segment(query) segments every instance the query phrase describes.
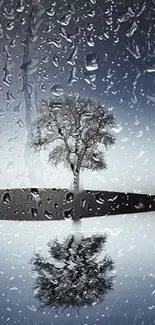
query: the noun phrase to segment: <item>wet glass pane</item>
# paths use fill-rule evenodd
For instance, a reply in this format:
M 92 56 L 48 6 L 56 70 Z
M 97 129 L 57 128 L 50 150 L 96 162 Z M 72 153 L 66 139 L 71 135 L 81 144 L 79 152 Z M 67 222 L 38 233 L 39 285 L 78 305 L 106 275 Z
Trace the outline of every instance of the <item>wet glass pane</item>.
M 142 324 L 151 325 L 155 323 L 154 278 L 154 239 L 155 183 L 154 160 L 155 126 L 155 47 L 154 43 L 155 0 L 86 0 L 0 0 L 0 170 L 0 324 L 44 325 L 65 324 L 90 325 L 102 324 L 115 325 Z

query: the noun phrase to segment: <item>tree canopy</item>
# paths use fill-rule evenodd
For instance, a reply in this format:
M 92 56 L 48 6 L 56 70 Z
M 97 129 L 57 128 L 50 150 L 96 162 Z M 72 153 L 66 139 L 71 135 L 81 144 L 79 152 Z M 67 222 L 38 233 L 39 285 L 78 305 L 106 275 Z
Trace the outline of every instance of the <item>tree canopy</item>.
M 56 166 L 61 163 L 66 167 L 69 167 L 73 173 L 86 169 L 95 170 L 107 169 L 107 165 L 105 159 L 105 152 L 98 146 L 101 145 L 107 150 L 115 143 L 115 138 L 112 133 L 112 129 L 115 125 L 115 121 L 114 116 L 107 111 L 102 103 L 87 99 L 67 96 L 63 98 L 45 100 L 43 99 L 40 103 L 40 113 L 34 122 L 34 128 L 33 137 L 30 144 L 36 151 L 42 149 L 49 149 L 49 161 L 52 165 Z
M 82 307 L 100 303 L 105 300 L 105 296 L 113 290 L 113 283 L 115 276 L 109 274 L 114 268 L 114 262 L 110 256 L 104 255 L 102 259 L 98 259 L 100 253 L 102 252 L 107 240 L 107 235 L 94 235 L 90 237 L 82 238 L 79 244 L 74 244 L 74 236 L 68 236 L 61 244 L 58 239 L 50 241 L 47 245 L 49 249 L 49 257 L 44 257 L 39 253 L 35 253 L 30 262 L 32 266 L 32 269 L 35 274 L 34 296 L 40 303 L 40 308 L 42 309 L 46 307 L 53 308 L 57 311 L 60 309 L 61 313 L 65 311 L 69 308 L 73 311 L 78 311 Z

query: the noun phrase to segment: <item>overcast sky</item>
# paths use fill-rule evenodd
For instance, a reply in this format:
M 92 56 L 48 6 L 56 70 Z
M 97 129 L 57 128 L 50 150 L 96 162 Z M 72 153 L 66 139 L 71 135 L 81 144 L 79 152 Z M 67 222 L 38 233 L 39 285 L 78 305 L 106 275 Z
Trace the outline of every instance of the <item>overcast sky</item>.
M 36 35 L 30 45 L 30 61 L 28 80 L 32 94 L 32 102 L 39 101 L 42 97 L 47 98 L 57 91 L 55 84 L 61 85 L 61 93 L 79 94 L 85 97 L 90 97 L 102 101 L 109 110 L 115 114 L 117 127 L 114 131 L 116 136 L 116 146 L 107 153 L 108 170 L 96 173 L 86 172 L 80 177 L 83 188 L 132 192 L 150 193 L 155 194 L 155 171 L 154 167 L 155 155 L 154 149 L 155 137 L 155 52 L 154 44 L 155 36 L 155 4 L 153 0 L 145 2 L 139 1 L 120 1 L 104 1 L 100 0 L 78 1 L 33 1 L 34 18 L 29 18 L 31 9 L 31 1 L 19 2 L 5 0 L 0 3 L 2 13 L 0 31 L 0 70 L 1 74 L 0 89 L 0 155 L 1 159 L 0 176 L 0 188 L 13 187 L 35 186 L 42 187 L 70 187 L 72 179 L 70 172 L 61 167 L 55 170 L 46 163 L 47 153 L 41 153 L 41 162 L 36 160 L 35 177 L 29 181 L 27 177 L 27 171 L 24 160 L 24 149 L 27 133 L 27 125 L 25 119 L 25 103 L 22 88 L 23 58 L 24 42 L 29 19 L 31 19 L 31 31 Z M 35 113 L 35 104 L 32 109 Z M 96 61 L 95 66 L 91 61 Z M 34 88 L 36 92 L 34 99 Z

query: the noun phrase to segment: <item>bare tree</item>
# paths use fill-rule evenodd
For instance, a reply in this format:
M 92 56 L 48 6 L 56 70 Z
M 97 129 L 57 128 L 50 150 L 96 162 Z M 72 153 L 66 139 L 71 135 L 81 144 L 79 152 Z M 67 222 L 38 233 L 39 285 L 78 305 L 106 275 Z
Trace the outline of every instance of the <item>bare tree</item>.
M 35 274 L 34 296 L 40 303 L 40 310 L 46 307 L 53 308 L 58 312 L 59 308 L 61 313 L 63 313 L 68 310 L 79 312 L 81 307 L 90 306 L 103 302 L 107 294 L 113 291 L 114 276 L 108 273 L 115 269 L 114 261 L 109 255 L 104 255 L 102 259 L 98 259 L 99 255 L 104 249 L 107 239 L 107 235 L 92 235 L 94 236 L 84 238 L 82 237 L 81 243 L 77 245 L 74 245 L 74 240 L 73 236 L 70 236 L 61 243 L 56 239 L 49 242 L 47 245 L 49 249 L 49 257 L 44 257 L 39 253 L 35 253 L 30 262 L 32 266 L 32 269 Z
M 90 99 L 72 97 L 66 96 L 67 97 L 55 99 L 42 100 L 40 104 L 40 114 L 34 123 L 34 131 L 31 143 L 31 146 L 36 150 L 45 149 L 49 148 L 49 162 L 55 166 L 62 163 L 66 167 L 70 169 L 73 174 L 73 189 L 76 194 L 79 190 L 79 183 L 80 171 L 87 169 L 92 170 L 101 170 L 107 168 L 105 157 L 104 149 L 108 150 L 115 142 L 115 138 L 111 131 L 115 124 L 114 116 L 107 111 L 102 103 L 96 102 Z M 99 147 L 103 144 L 103 148 Z

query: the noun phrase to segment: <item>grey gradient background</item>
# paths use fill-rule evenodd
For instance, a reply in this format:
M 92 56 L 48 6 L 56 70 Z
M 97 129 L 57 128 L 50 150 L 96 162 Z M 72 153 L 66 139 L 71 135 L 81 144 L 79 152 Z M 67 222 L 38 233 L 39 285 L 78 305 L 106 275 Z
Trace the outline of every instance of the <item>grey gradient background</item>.
M 116 146 L 107 153 L 108 170 L 94 173 L 90 172 L 83 173 L 81 179 L 81 186 L 85 189 L 96 189 L 155 194 L 155 171 L 154 167 L 155 155 L 154 149 L 155 139 L 155 72 L 146 71 L 155 64 L 154 46 L 155 36 L 155 4 L 153 0 L 146 1 L 104 1 L 100 0 L 92 1 L 74 1 L 74 7 L 75 11 L 67 27 L 61 25 L 58 21 L 69 10 L 68 6 L 73 4 L 73 1 L 57 0 L 53 6 L 50 1 L 44 0 L 41 4 L 45 10 L 42 16 L 43 22 L 39 28 L 38 37 L 32 48 L 32 55 L 35 54 L 39 61 L 38 68 L 29 80 L 34 82 L 37 92 L 37 99 L 49 97 L 51 87 L 56 83 L 61 85 L 66 93 L 78 93 L 82 96 L 90 97 L 102 101 L 109 110 L 115 114 L 117 124 L 116 135 Z M 22 63 L 23 50 L 21 42 L 24 38 L 30 6 L 30 1 L 26 1 L 25 9 L 22 13 L 16 12 L 16 2 L 5 0 L 1 3 L 1 25 L 0 54 L 0 160 L 0 188 L 33 186 L 42 187 L 58 187 L 67 188 L 71 186 L 72 174 L 61 166 L 55 169 L 47 164 L 46 160 L 48 153 L 42 151 L 40 155 L 41 165 L 36 158 L 36 171 L 37 182 L 28 179 L 23 157 L 24 148 L 27 132 L 25 124 L 25 110 L 24 97 L 21 91 L 22 87 L 21 72 L 20 67 Z M 68 80 L 72 66 L 67 63 L 67 59 L 72 50 L 71 43 L 60 36 L 60 27 L 65 27 L 68 33 L 74 34 L 79 27 L 79 34 L 75 39 L 78 49 L 77 59 L 75 61 L 75 66 L 77 70 L 77 81 L 70 86 Z M 98 69 L 92 72 L 96 77 L 95 86 L 91 87 L 84 79 L 84 74 L 88 72 L 85 67 L 85 56 L 92 51 L 98 56 Z M 9 61 L 12 71 L 11 83 L 8 87 L 4 81 L 6 57 L 9 50 Z M 129 5 L 135 13 L 135 17 L 131 17 L 127 21 L 119 23 L 119 17 L 128 11 Z M 94 47 L 87 43 L 88 24 L 93 24 L 91 33 L 94 41 Z M 137 58 L 129 52 L 128 48 L 132 49 L 132 42 L 139 47 L 139 57 Z M 131 38 L 125 35 L 135 20 L 138 26 Z M 52 44 L 48 44 L 48 38 L 60 38 L 61 46 L 58 48 Z M 59 55 L 59 66 L 55 67 L 53 63 L 53 55 Z M 52 6 L 55 13 L 52 17 L 47 14 L 47 9 Z M 19 114 L 15 112 L 14 108 L 21 103 Z M 15 9 L 14 14 L 8 19 L 10 9 Z M 91 9 L 95 13 L 92 18 L 90 13 Z M 22 25 L 21 18 L 26 22 Z M 11 29 L 10 22 L 15 26 Z M 49 28 L 51 24 L 51 32 Z

